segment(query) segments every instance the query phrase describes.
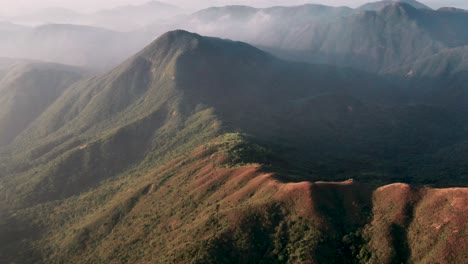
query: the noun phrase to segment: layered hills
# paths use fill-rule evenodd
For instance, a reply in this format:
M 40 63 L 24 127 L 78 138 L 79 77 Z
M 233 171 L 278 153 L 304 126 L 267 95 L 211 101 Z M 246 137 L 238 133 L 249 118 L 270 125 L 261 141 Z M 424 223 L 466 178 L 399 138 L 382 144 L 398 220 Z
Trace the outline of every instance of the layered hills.
M 368 5 L 382 5 L 381 8 L 361 9 L 354 9 L 343 7 L 331 7 L 311 4 L 293 7 L 277 7 L 260 9 L 241 6 L 229 6 L 202 10 L 176 23 L 177 27 L 207 35 L 241 40 L 258 46 L 284 58 L 316 63 L 324 63 L 352 67 L 374 72 L 386 71 L 390 68 L 407 64 L 445 50 L 466 45 L 467 39 L 466 27 L 468 23 L 467 13 L 462 10 L 441 9 L 437 10 L 422 7 L 414 1 L 384 1 Z M 155 28 L 160 28 L 156 23 Z
M 0 256 L 9 262 L 84 263 L 154 262 L 159 263 L 224 263 L 249 261 L 271 263 L 337 263 L 388 263 L 438 260 L 463 261 L 466 250 L 462 242 L 466 229 L 462 220 L 466 218 L 466 188 L 439 189 L 435 187 L 466 186 L 466 114 L 453 109 L 446 101 L 431 101 L 410 91 L 398 81 L 348 68 L 283 61 L 245 43 L 206 37 L 179 30 L 166 34 L 110 72 L 93 78 L 58 83 L 47 105 L 0 150 L 0 235 L 7 238 L 0 243 Z M 27 108 L 19 104 L 16 112 Z M 436 218 L 434 211 L 442 212 Z
M 21 59 L 37 60 L 84 67 L 99 71 L 107 70 L 119 64 L 129 56 L 136 53 L 144 44 L 152 40 L 140 35 L 134 35 L 130 33 L 122 33 L 94 27 L 78 25 L 64 24 L 49 24 L 31 28 L 27 27 L 15 28 L 11 30 L 3 30 L 0 39 L 0 56 Z
M 13 141 L 15 137 L 30 125 L 53 101 L 57 99 L 67 87 L 84 76 L 84 72 L 78 69 L 62 65 L 27 62 L 19 62 L 5 59 L 1 70 L 0 81 L 0 102 L 1 106 L 0 125 L 2 129 L 0 132 L 0 146 L 7 145 Z
M 188 15 L 171 16 L 185 11 L 153 1 L 140 6 L 125 6 L 98 12 L 80 20 L 72 21 L 52 20 L 46 23 L 53 23 L 30 28 L 19 26 L 7 22 L 0 24 L 0 56 L 41 60 L 92 68 L 101 72 L 109 70 L 120 64 L 125 59 L 146 46 L 158 36 L 170 30 L 183 29 L 205 35 L 244 41 L 283 58 L 317 64 L 322 63 L 356 68 L 372 72 L 383 73 L 395 68 L 407 65 L 417 60 L 421 60 L 447 50 L 465 46 L 468 42 L 466 30 L 468 22 L 468 13 L 463 10 L 450 8 L 430 9 L 415 1 L 384 1 L 369 4 L 372 8 L 362 8 L 334 7 L 311 4 L 284 7 L 256 8 L 245 6 L 231 6 L 207 8 Z
M 149 1 L 144 3 L 132 5 L 126 5 L 103 9 L 89 13 L 77 12 L 73 10 L 58 7 L 46 8 L 35 11 L 27 14 L 12 16 L 3 19 L 19 24 L 35 27 L 47 24 L 68 24 L 83 25 L 95 27 L 105 28 L 112 31 L 127 32 L 135 30 L 148 24 L 178 15 L 182 15 L 186 11 L 176 6 L 158 1 Z

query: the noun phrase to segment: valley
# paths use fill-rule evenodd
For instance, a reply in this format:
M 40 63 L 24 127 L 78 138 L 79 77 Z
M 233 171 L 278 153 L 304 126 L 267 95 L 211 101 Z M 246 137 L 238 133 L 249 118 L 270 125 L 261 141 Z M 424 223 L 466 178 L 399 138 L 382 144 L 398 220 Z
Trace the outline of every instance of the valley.
M 122 6 L 95 13 L 105 15 L 107 24 L 128 13 L 128 19 L 144 25 L 126 32 L 93 25 L 50 24 L 39 26 L 0 24 L 0 56 L 11 55 L 0 59 L 0 263 L 463 263 L 468 257 L 466 242 L 468 210 L 468 158 L 467 12 L 460 9 L 434 9 L 415 1 L 382 1 L 355 8 L 312 5 L 259 8 L 244 6 L 213 7 L 188 14 L 174 6 L 164 6 L 167 16 L 153 22 L 157 2 L 140 6 Z

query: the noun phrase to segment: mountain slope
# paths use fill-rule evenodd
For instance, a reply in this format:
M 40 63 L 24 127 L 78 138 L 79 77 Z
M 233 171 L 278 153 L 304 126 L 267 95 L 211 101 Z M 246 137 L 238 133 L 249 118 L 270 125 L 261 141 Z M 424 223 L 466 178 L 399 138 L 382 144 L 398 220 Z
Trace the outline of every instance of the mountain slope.
M 216 122 L 207 107 L 197 107 L 192 104 L 185 104 L 181 96 L 182 91 L 174 88 L 174 64 L 180 52 L 187 52 L 191 44 L 179 38 L 180 47 L 166 43 L 170 36 L 159 40 L 156 45 L 161 47 L 154 50 L 158 54 L 148 54 L 144 51 L 106 75 L 76 84 L 68 89 L 31 127 L 20 136 L 12 147 L 18 155 L 31 160 L 30 165 L 20 165 L 12 170 L 19 171 L 17 177 L 6 179 L 7 185 L 16 184 L 18 180 L 23 179 L 22 185 L 23 193 L 32 200 L 39 199 L 55 199 L 75 194 L 109 177 L 115 176 L 145 160 L 160 159 L 169 154 L 185 147 L 184 140 L 189 145 L 216 132 Z M 42 167 L 40 174 L 34 174 L 34 166 Z M 63 171 L 76 171 L 71 175 L 64 175 Z M 208 129 L 213 125 L 213 131 L 201 132 Z M 61 189 L 54 189 L 58 184 Z M 81 170 L 73 170 L 78 166 Z M 127 155 L 133 158 L 127 160 Z M 30 194 L 38 197 L 32 198 Z
M 404 67 L 398 68 L 398 73 L 403 74 L 403 73 L 407 74 L 409 71 L 413 70 L 411 77 L 425 78 L 429 78 L 446 77 L 462 73 L 468 71 L 468 46 L 464 46 L 456 48 L 447 50 L 442 52 L 426 58 L 416 61 L 412 64 Z
M 359 7 L 358 6 L 358 10 L 367 11 L 377 11 L 382 9 L 389 5 L 391 5 L 397 3 L 405 3 L 410 5 L 418 9 L 424 9 L 431 10 L 431 8 L 417 1 L 413 0 L 385 0 L 383 1 L 374 2 L 370 3 L 367 3 Z
M 252 133 L 261 132 L 255 122 L 236 110 L 240 107 L 247 109 L 246 113 L 257 111 L 259 105 L 265 104 L 265 111 L 269 111 L 280 100 L 289 100 L 283 96 L 288 89 L 292 99 L 307 94 L 311 95 L 326 92 L 346 91 L 344 83 L 349 84 L 349 77 L 344 73 L 337 76 L 334 68 L 324 67 L 305 67 L 282 62 L 246 44 L 206 38 L 179 31 L 167 34 L 143 51 L 110 73 L 75 85 L 66 92 L 26 131 L 18 138 L 13 146 L 18 156 L 30 159 L 32 163 L 24 168 L 20 165 L 18 170 L 21 176 L 7 180 L 9 186 L 16 185 L 19 179 L 24 179 L 24 194 L 45 195 L 44 199 L 67 197 L 89 187 L 108 177 L 112 177 L 126 170 L 151 156 L 165 155 L 169 149 L 174 148 L 167 139 L 170 135 L 181 134 L 178 130 L 191 129 L 189 123 L 199 124 L 200 115 L 207 120 L 213 119 L 213 126 L 220 122 L 229 124 L 229 129 L 252 129 Z M 64 171 L 79 165 L 88 169 L 76 171 L 76 176 L 68 176 L 73 180 L 62 179 Z M 49 188 L 49 180 L 65 183 L 71 189 L 63 187 L 58 191 L 48 189 L 58 185 L 53 183 Z M 32 177 L 34 164 L 44 166 L 43 172 Z M 369 82 L 356 84 L 360 89 L 374 90 L 369 87 L 359 87 Z M 125 153 L 134 158 L 124 160 L 121 153 Z M 305 76 L 309 76 L 307 81 L 301 80 Z M 206 135 L 218 132 L 214 129 Z M 128 144 L 116 144 L 116 142 L 128 142 Z M 211 124 L 203 125 L 208 130 Z M 199 132 L 188 130 L 189 134 Z M 296 87 L 294 92 L 288 87 Z
M 449 148 L 467 141 L 465 116 L 444 106 L 416 103 L 404 87 L 400 89 L 384 78 L 356 70 L 323 65 L 312 65 L 283 61 L 245 43 L 206 37 L 180 30 L 166 33 L 146 48 L 107 74 L 78 82 L 68 88 L 6 148 L 0 149 L 0 237 L 0 257 L 11 262 L 75 263 L 90 262 L 185 262 L 208 263 L 258 261 L 288 263 L 324 262 L 333 256 L 337 263 L 363 261 L 390 263 L 424 259 L 442 260 L 448 254 L 456 261 L 464 259 L 466 250 L 461 242 L 465 231 L 465 189 L 434 189 L 420 185 L 467 186 L 466 170 L 458 170 L 465 160 L 465 147 L 437 167 L 428 167 L 427 160 L 436 160 Z M 377 187 L 401 181 L 416 185 L 399 184 L 382 189 Z M 433 210 L 441 210 L 449 219 L 435 217 Z M 439 235 L 447 237 L 454 245 L 438 239 Z M 433 227 L 435 232 L 422 232 Z
M 418 9 L 407 3 L 396 2 L 374 11 L 353 10 L 349 8 L 308 5 L 292 7 L 279 7 L 259 9 L 243 6 L 231 6 L 205 9 L 173 23 L 173 28 L 182 28 L 202 34 L 245 41 L 282 57 L 312 63 L 324 63 L 352 67 L 374 72 L 384 71 L 397 66 L 407 64 L 415 60 L 430 56 L 447 49 L 462 46 L 468 43 L 466 28 L 468 24 L 467 12 L 457 12 L 445 10 Z M 159 28 L 171 28 L 165 23 L 161 25 L 156 24 L 154 32 L 158 32 Z
M 2 34 L 0 44 L 0 56 L 4 56 L 12 58 L 40 60 L 86 67 L 99 70 L 103 70 L 114 67 L 119 64 L 126 58 L 140 49 L 148 40 L 143 40 L 138 36 L 111 31 L 99 28 L 84 26 L 61 24 L 52 24 L 31 28 L 26 28 Z
M 306 182 L 290 183 L 282 181 L 283 175 L 263 172 L 259 164 L 226 167 L 226 162 L 243 141 L 238 135 L 226 135 L 208 143 L 158 168 L 110 182 L 92 191 L 59 203 L 51 203 L 20 211 L 11 219 L 0 226 L 0 233 L 10 230 L 9 236 L 23 239 L 23 246 L 28 244 L 37 250 L 33 255 L 18 252 L 24 260 L 45 263 L 109 263 L 132 262 L 181 263 L 236 263 L 240 262 L 315 263 L 389 263 L 425 260 L 459 262 L 466 257 L 466 245 L 463 241 L 466 230 L 466 188 L 441 189 L 415 188 L 405 184 L 394 184 L 378 188 L 350 180 L 345 182 Z M 15 227 L 12 222 L 18 219 L 30 220 L 33 229 Z M 42 239 L 36 239 L 33 230 L 42 230 Z
M 353 13 L 353 9 L 346 7 L 331 7 L 322 5 L 306 4 L 306 5 L 286 7 L 256 8 L 245 6 L 234 6 L 214 7 L 201 10 L 189 16 L 169 21 L 173 29 L 183 29 L 205 35 L 234 39 L 248 42 L 252 44 L 277 45 L 284 39 L 283 35 L 289 32 L 293 33 L 304 26 L 314 23 L 323 23 Z M 160 28 L 167 28 L 167 22 L 163 23 L 157 23 L 147 29 L 151 32 L 159 32 Z
M 0 58 L 0 78 L 1 78 L 9 71 L 12 66 L 21 62 L 28 62 L 24 60 L 13 59 L 9 58 Z
M 289 38 L 285 41 L 286 45 L 275 47 L 288 51 L 294 56 L 294 52 L 304 60 L 350 66 L 372 71 L 376 69 L 384 70 L 395 66 L 407 64 L 415 60 L 430 56 L 449 48 L 466 45 L 468 35 L 464 29 L 468 23 L 468 15 L 461 13 L 450 13 L 442 11 L 419 10 L 409 5 L 397 3 L 386 7 L 376 12 L 363 12 L 348 16 L 322 26 L 304 27 L 293 39 Z M 292 47 L 287 43 L 295 43 Z M 268 42 L 261 45 L 268 46 Z
M 59 65 L 40 63 L 20 63 L 9 67 L 8 66 L 0 80 L 0 97 L 1 111 L 0 118 L 0 146 L 6 145 L 12 142 L 14 138 L 29 126 L 54 100 L 58 98 L 65 89 L 74 82 L 83 77 L 83 73 L 78 69 L 63 65 Z
M 394 171 L 394 162 L 433 152 L 444 146 L 464 140 L 464 129 L 459 117 L 446 110 L 424 106 L 405 106 L 405 95 L 383 79 L 364 73 L 327 66 L 298 64 L 281 61 L 246 44 L 205 37 L 182 31 L 166 33 L 151 45 L 108 74 L 75 84 L 65 92 L 26 130 L 17 138 L 10 150 L 18 160 L 29 160 L 25 165 L 17 164 L 9 168 L 15 172 L 5 179 L 5 186 L 18 186 L 18 181 L 24 180 L 14 195 L 4 191 L 5 199 L 15 199 L 21 202 L 64 198 L 96 185 L 102 180 L 114 177 L 143 162 L 161 161 L 169 153 L 199 144 L 202 139 L 224 132 L 243 131 L 277 153 L 275 158 L 284 167 L 299 171 L 303 179 L 319 179 L 323 177 L 338 179 L 370 171 L 362 165 L 370 159 L 377 165 L 370 172 L 383 170 L 394 177 L 404 177 Z M 343 164 L 336 166 L 337 160 L 346 160 Z M 43 167 L 37 175 L 35 166 Z M 64 175 L 64 171 L 75 171 L 70 175 Z M 424 177 L 414 180 L 425 182 Z M 418 127 L 418 132 L 412 131 L 414 126 Z M 432 126 L 435 119 L 439 126 Z M 339 171 L 346 171 L 346 175 L 341 175 Z M 131 158 L 125 160 L 123 153 Z M 460 175 L 451 179 L 458 181 Z M 82 169 L 74 170 L 77 165 Z M 58 191 L 55 186 L 62 186 Z
M 145 3 L 133 5 L 125 5 L 112 8 L 104 9 L 91 13 L 78 13 L 72 10 L 61 8 L 46 8 L 33 13 L 24 15 L 9 17 L 8 20 L 18 24 L 31 26 L 35 27 L 48 24 L 66 24 L 83 25 L 104 28 L 115 31 L 126 32 L 138 29 L 138 28 L 160 20 L 183 14 L 185 11 L 178 7 L 166 3 L 155 1 L 150 1 Z
M 418 60 L 411 64 L 392 69 L 387 72 L 390 78 L 395 78 L 404 77 L 405 81 L 405 86 L 412 87 L 413 91 L 421 96 L 426 97 L 426 100 L 436 104 L 443 104 L 464 112 L 468 111 L 468 90 L 466 86 L 468 67 L 468 48 L 465 46 L 460 48 L 449 49 L 429 57 Z

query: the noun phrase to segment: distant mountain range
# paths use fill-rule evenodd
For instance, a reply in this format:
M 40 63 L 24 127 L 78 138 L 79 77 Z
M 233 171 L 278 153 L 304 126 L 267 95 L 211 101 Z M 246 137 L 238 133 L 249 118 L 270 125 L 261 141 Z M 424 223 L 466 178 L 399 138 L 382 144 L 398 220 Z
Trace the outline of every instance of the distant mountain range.
M 99 28 L 84 26 L 61 24 L 52 24 L 31 28 L 5 24 L 0 37 L 0 56 L 5 57 L 39 60 L 73 65 L 85 67 L 99 71 L 106 70 L 113 67 L 140 49 L 141 45 L 151 40 L 142 35 L 135 35 L 131 33 L 121 33 Z
M 106 28 L 111 30 L 125 32 L 131 31 L 152 23 L 187 12 L 175 6 L 156 1 L 150 1 L 141 5 L 134 5 L 120 6 L 110 9 L 101 10 L 93 13 L 87 14 L 75 12 L 71 10 L 62 8 L 48 8 L 26 15 L 24 15 L 8 18 L 15 23 L 24 24 L 30 26 L 38 26 L 46 24 L 75 24 Z
M 384 72 L 436 54 L 445 50 L 468 45 L 468 35 L 465 30 L 468 23 L 468 13 L 461 10 L 449 9 L 431 10 L 423 7 L 416 2 L 385 1 L 371 4 L 382 6 L 374 11 L 362 11 L 363 8 L 331 7 L 320 5 L 308 5 L 289 7 L 277 7 L 261 9 L 244 6 L 215 7 L 199 11 L 194 14 L 163 19 L 157 13 L 173 14 L 165 9 L 177 11 L 177 8 L 153 2 L 143 6 L 122 7 L 97 13 L 94 22 L 87 23 L 110 28 L 114 22 L 121 25 L 113 27 L 122 31 L 140 28 L 126 33 L 82 26 L 62 25 L 28 28 L 5 23 L 0 29 L 5 32 L 0 38 L 0 56 L 37 59 L 107 70 L 113 67 L 138 50 L 144 47 L 158 36 L 169 30 L 184 29 L 206 35 L 245 41 L 283 58 L 313 63 L 321 63 L 352 67 L 375 72 Z M 64 39 L 65 34 L 79 38 L 67 43 Z
M 96 26 L 103 27 L 118 31 L 131 31 L 145 26 L 149 24 L 179 15 L 184 14 L 186 11 L 178 7 L 156 1 L 152 1 L 142 5 L 124 6 L 111 9 L 99 11 L 91 15 L 89 20 L 84 23 Z
M 242 40 L 259 46 L 284 58 L 316 63 L 336 64 L 346 66 L 350 66 L 372 71 L 381 71 L 419 59 L 450 48 L 466 45 L 468 35 L 465 29 L 468 24 L 468 13 L 460 11 L 418 9 L 406 3 L 394 2 L 377 11 L 363 11 L 346 8 L 337 8 L 313 5 L 294 7 L 259 9 L 232 6 L 228 7 L 207 9 L 194 14 L 175 27 L 182 28 L 208 35 Z

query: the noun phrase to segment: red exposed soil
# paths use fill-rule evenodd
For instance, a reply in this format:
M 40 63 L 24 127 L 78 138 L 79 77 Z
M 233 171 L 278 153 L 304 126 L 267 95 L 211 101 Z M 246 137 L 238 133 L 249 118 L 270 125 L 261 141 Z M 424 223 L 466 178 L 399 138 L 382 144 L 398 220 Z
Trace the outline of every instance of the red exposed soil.
M 343 182 L 309 182 L 289 183 L 281 182 L 275 174 L 261 172 L 261 166 L 256 164 L 234 168 L 221 167 L 222 156 L 207 156 L 202 148 L 187 157 L 175 160 L 138 180 L 132 192 L 117 195 L 107 206 L 73 225 L 66 227 L 70 229 L 85 229 L 90 232 L 89 239 L 94 241 L 98 247 L 87 253 L 90 258 L 98 256 L 103 259 L 115 260 L 119 256 L 119 249 L 126 252 L 137 249 L 143 245 L 152 245 L 154 252 L 153 257 L 163 255 L 170 259 L 188 247 L 207 241 L 219 235 L 218 231 L 225 227 L 216 227 L 217 219 L 225 219 L 233 229 L 245 213 L 268 204 L 277 203 L 282 205 L 288 217 L 310 219 L 318 230 L 327 230 L 333 234 L 339 229 L 362 230 L 369 248 L 373 253 L 371 260 L 376 263 L 392 263 L 398 254 L 406 253 L 404 261 L 419 263 L 464 263 L 468 251 L 466 237 L 468 213 L 468 188 L 441 189 L 415 188 L 406 184 L 397 183 L 376 188 L 350 180 Z M 109 230 L 100 226 L 112 222 L 113 212 L 122 207 L 122 201 L 136 201 L 135 204 L 129 203 L 118 222 Z M 136 256 L 129 256 L 130 261 L 143 262 Z M 173 175 L 166 180 L 160 180 L 163 175 Z M 396 242 L 405 244 L 401 248 L 397 248 Z M 156 261 L 151 256 L 145 262 Z M 402 231 L 395 234 L 395 227 Z

